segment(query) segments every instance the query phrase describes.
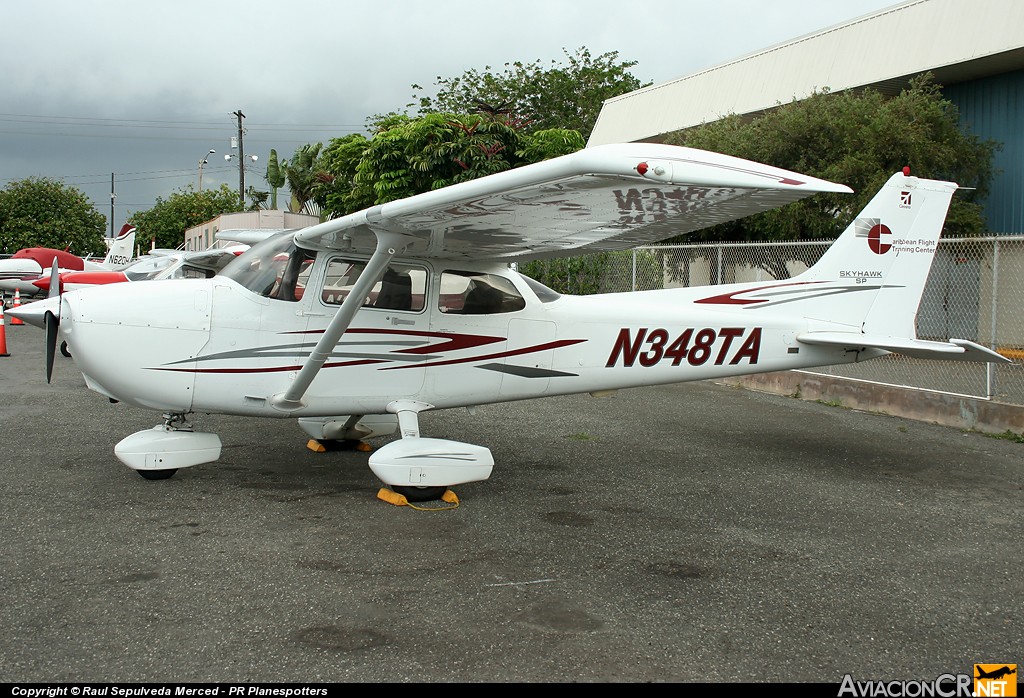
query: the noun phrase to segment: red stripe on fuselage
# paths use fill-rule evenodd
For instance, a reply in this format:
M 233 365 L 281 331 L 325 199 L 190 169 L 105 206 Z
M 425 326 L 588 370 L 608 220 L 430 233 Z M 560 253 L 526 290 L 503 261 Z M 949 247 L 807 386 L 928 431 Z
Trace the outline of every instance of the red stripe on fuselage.
M 582 339 L 562 340 L 520 349 L 480 356 L 476 356 L 428 363 L 427 364 L 409 365 L 388 367 L 380 370 L 394 370 L 408 368 L 417 368 L 441 366 L 500 358 L 515 356 L 568 346 L 587 341 Z
M 202 374 L 235 374 L 258 373 L 267 373 L 293 371 L 301 370 L 301 365 L 288 366 L 255 368 L 213 368 L 209 369 L 199 368 L 192 369 L 186 368 L 153 368 L 153 370 Z M 325 363 L 322 368 L 327 368 L 362 365 L 386 362 L 379 359 L 364 359 L 354 361 Z
M 781 288 L 813 284 L 824 283 L 819 281 L 812 282 L 801 282 L 785 284 L 781 284 L 740 290 L 696 300 L 693 303 L 710 304 L 737 305 L 743 305 L 768 302 L 769 298 L 752 299 L 736 298 L 735 296 L 742 294 L 752 293 L 769 289 L 773 290 Z
M 447 333 L 411 330 L 359 328 L 349 328 L 344 334 L 385 334 L 405 336 L 415 336 L 439 338 L 445 342 L 398 350 L 394 353 L 415 354 L 421 354 L 434 353 L 440 351 L 454 351 L 504 341 L 508 338 L 492 336 L 461 334 L 452 335 Z M 325 330 L 311 330 L 299 332 L 288 332 L 282 334 L 309 334 L 316 335 L 323 334 Z
M 448 335 L 441 333 L 404 330 L 376 330 L 365 328 L 359 328 L 345 332 L 375 334 L 424 335 L 443 339 L 447 342 L 408 349 L 396 350 L 393 354 L 419 354 L 432 353 L 440 349 L 451 351 L 473 347 L 506 340 L 500 337 L 468 335 Z M 582 339 L 560 340 L 503 352 L 425 363 L 418 363 L 387 367 L 379 370 L 390 370 L 442 366 L 516 356 L 568 346 L 587 341 Z M 234 374 L 283 372 L 300 370 L 303 365 L 288 365 L 288 366 L 241 368 L 168 368 L 154 367 L 153 370 L 201 374 Z M 388 363 L 383 359 L 361 359 L 352 361 L 325 363 L 322 368 L 347 367 L 382 363 Z M 321 331 L 291 332 L 282 334 L 322 334 L 322 330 Z

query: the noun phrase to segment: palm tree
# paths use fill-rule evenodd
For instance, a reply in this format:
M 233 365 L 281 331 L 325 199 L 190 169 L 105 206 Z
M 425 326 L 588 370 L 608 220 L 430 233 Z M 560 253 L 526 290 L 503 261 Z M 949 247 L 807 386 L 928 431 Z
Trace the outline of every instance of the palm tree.
M 286 183 L 286 171 L 288 164 L 286 161 L 279 165 L 278 156 L 275 149 L 271 149 L 268 161 L 265 179 L 271 187 L 271 209 L 277 209 L 277 190 Z

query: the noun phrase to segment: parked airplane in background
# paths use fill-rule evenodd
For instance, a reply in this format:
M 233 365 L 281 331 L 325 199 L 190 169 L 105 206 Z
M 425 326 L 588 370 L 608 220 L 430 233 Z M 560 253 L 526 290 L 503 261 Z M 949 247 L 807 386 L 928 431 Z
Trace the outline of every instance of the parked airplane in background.
M 118 235 L 112 242 L 106 256 L 100 263 L 82 258 L 65 251 L 51 248 L 26 248 L 18 251 L 8 259 L 0 260 L 0 291 L 12 293 L 16 291 L 22 296 L 29 297 L 40 293 L 40 289 L 33 282 L 50 269 L 55 257 L 60 271 L 93 271 L 117 269 L 126 265 L 133 260 L 136 228 L 126 223 Z
M 218 435 L 194 431 L 189 419 L 194 412 L 301 419 L 308 432 L 314 424 L 325 439 L 359 439 L 398 428 L 401 436 L 371 453 L 368 464 L 378 478 L 411 501 L 435 500 L 451 485 L 488 479 L 495 462 L 486 447 L 420 435 L 419 412 L 565 394 L 610 394 L 618 389 L 862 361 L 895 352 L 923 358 L 997 362 L 1007 359 L 969 340 L 927 341 L 916 338 L 915 314 L 956 184 L 895 174 L 814 266 L 794 279 L 588 296 L 561 295 L 512 269 L 510 262 L 631 248 L 780 206 L 821 192 L 850 193 L 848 187 L 742 159 L 682 147 L 638 143 L 602 146 L 377 206 L 258 243 L 210 280 L 118 284 L 66 294 L 60 297 L 59 333 L 74 346 L 74 360 L 91 389 L 111 399 L 164 413 L 164 423 L 124 438 L 113 449 L 120 460 L 150 480 L 168 478 L 178 469 L 218 460 L 222 446 Z
M 227 247 L 196 251 L 167 250 L 161 249 L 152 250 L 119 270 L 79 271 L 64 272 L 59 274 L 60 292 L 70 291 L 97 285 L 150 280 L 185 278 L 210 278 L 216 274 L 236 256 L 248 249 L 249 245 L 233 245 Z M 48 294 L 51 283 L 51 276 L 45 273 L 31 283 L 40 291 Z

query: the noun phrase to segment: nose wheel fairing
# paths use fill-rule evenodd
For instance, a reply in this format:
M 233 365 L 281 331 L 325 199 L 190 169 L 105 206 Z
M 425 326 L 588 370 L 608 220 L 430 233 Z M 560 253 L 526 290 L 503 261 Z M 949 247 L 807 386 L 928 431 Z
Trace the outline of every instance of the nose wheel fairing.
M 171 471 L 214 461 L 219 459 L 222 445 L 218 435 L 212 433 L 198 432 L 175 426 L 165 423 L 146 430 L 139 431 L 121 440 L 114 448 L 115 455 L 127 466 L 138 471 Z

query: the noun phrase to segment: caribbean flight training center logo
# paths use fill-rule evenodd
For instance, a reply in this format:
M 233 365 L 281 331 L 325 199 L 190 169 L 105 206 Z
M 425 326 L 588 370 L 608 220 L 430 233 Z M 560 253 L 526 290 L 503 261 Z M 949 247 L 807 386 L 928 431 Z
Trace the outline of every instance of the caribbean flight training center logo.
M 943 674 L 932 680 L 856 680 L 849 673 L 843 677 L 837 697 L 864 698 L 1017 698 L 1017 664 L 974 664 L 973 674 Z

